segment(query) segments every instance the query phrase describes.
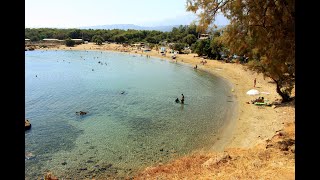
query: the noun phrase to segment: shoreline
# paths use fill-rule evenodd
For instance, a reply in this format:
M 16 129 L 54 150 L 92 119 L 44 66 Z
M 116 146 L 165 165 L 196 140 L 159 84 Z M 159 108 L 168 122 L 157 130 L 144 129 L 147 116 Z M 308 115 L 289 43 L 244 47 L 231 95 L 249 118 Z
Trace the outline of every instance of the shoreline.
M 231 138 L 232 134 L 233 129 L 234 130 L 237 117 L 238 117 L 238 102 L 234 102 L 230 111 L 230 108 L 226 114 L 224 124 L 219 129 L 217 134 L 216 135 L 214 144 L 212 144 L 211 148 L 208 150 L 212 151 L 216 151 L 219 152 L 223 151 L 226 147 Z M 162 56 L 158 54 L 154 50 L 147 52 L 140 53 L 142 52 L 140 51 L 135 52 L 137 53 L 130 51 L 122 51 L 116 50 L 113 48 L 109 49 L 109 48 L 102 49 L 101 46 L 93 44 L 82 44 L 74 47 L 67 47 L 63 45 L 58 45 L 58 48 L 50 48 L 36 49 L 39 50 L 63 50 L 70 51 L 74 50 L 95 51 L 104 51 L 116 53 L 134 54 L 145 55 L 150 55 L 150 57 L 156 58 L 169 61 L 175 61 L 175 60 L 170 59 L 171 53 L 170 56 Z M 200 68 L 198 68 L 198 70 L 211 74 L 221 79 L 227 84 L 230 88 L 235 86 L 228 80 L 228 79 L 208 70 Z M 185 66 L 189 66 L 191 67 L 195 65 L 188 63 L 187 63 L 182 60 L 184 59 L 180 59 L 175 62 Z M 234 100 L 232 101 L 237 100 L 237 99 L 233 93 L 232 99 Z M 89 47 L 89 49 L 82 47 L 80 47 L 84 45 L 90 46 Z M 194 151 L 196 152 L 200 152 L 203 150 L 197 150 L 199 151 Z M 122 46 L 115 44 L 111 44 L 117 46 Z M 181 54 L 180 54 L 176 56 L 181 56 Z
M 206 60 L 207 64 L 203 65 L 199 62 L 205 59 L 198 57 L 194 57 L 196 54 L 178 54 L 176 60 L 171 60 L 171 53 L 164 56 L 154 50 L 148 52 L 144 52 L 132 50 L 125 48 L 118 44 L 106 44 L 101 46 L 90 43 L 91 44 L 81 44 L 71 48 L 64 45 L 60 45 L 54 48 L 44 48 L 38 50 L 89 50 L 102 51 L 119 52 L 129 54 L 149 55 L 151 57 L 158 58 L 170 61 L 175 61 L 191 67 L 197 65 L 199 70 L 212 74 L 221 78 L 230 85 L 232 93 L 232 97 L 236 102 L 233 103 L 233 108 L 227 112 L 227 120 L 220 129 L 217 137 L 217 141 L 213 144 L 211 150 L 214 152 L 221 152 L 227 149 L 242 148 L 252 148 L 260 144 L 265 144 L 268 140 L 272 139 L 277 132 L 285 128 L 287 124 L 294 123 L 295 115 L 295 107 L 286 107 L 281 106 L 277 107 L 257 106 L 250 103 L 246 104 L 257 97 L 253 96 L 246 95 L 247 91 L 254 88 L 253 83 L 254 78 L 257 78 L 257 84 L 255 88 L 261 92 L 267 92 L 270 94 L 261 94 L 258 96 L 263 96 L 270 102 L 278 101 L 281 97 L 276 92 L 276 85 L 268 78 L 264 78 L 262 74 L 258 74 L 246 69 L 244 65 L 233 63 L 226 63 L 222 61 L 212 60 Z M 291 93 L 295 96 L 295 90 Z
M 256 105 L 246 103 L 257 97 L 255 96 L 250 96 L 246 94 L 247 91 L 254 88 L 253 83 L 254 78 L 257 78 L 257 84 L 255 89 L 257 89 L 262 92 L 267 92 L 271 94 L 260 94 L 263 96 L 270 102 L 277 101 L 281 98 L 276 92 L 276 85 L 268 78 L 264 78 L 262 74 L 258 74 L 246 69 L 243 65 L 234 63 L 226 63 L 222 61 L 212 60 L 207 60 L 207 64 L 203 65 L 199 62 L 205 59 L 198 57 L 194 57 L 196 54 L 178 54 L 176 59 L 177 63 L 182 63 L 190 66 L 194 66 L 197 64 L 199 70 L 202 70 L 219 77 L 230 83 L 233 91 L 232 93 L 238 101 L 238 112 L 235 118 L 235 130 L 230 141 L 225 148 L 237 147 L 244 148 L 248 148 L 265 141 L 273 136 L 275 132 L 283 128 L 286 121 L 283 121 L 281 111 L 278 111 L 278 108 L 274 109 L 270 107 L 262 106 L 254 106 Z M 166 56 L 161 56 L 161 54 L 154 50 L 146 52 L 131 50 L 127 47 L 123 47 L 119 44 L 110 44 L 96 45 L 92 43 L 87 44 L 81 44 L 74 47 L 67 47 L 64 45 L 57 45 L 56 47 L 39 49 L 42 50 L 89 50 L 104 51 L 117 52 L 131 54 L 149 55 L 150 56 L 170 61 L 176 61 L 171 59 L 171 54 L 167 54 Z M 290 114 L 294 119 L 294 113 Z M 293 89 L 293 95 L 296 93 Z

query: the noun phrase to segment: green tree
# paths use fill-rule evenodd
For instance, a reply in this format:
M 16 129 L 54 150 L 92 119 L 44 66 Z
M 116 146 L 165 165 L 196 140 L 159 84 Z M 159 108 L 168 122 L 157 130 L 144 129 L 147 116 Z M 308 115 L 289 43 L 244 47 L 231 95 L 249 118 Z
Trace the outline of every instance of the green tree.
M 65 43 L 67 47 L 73 47 L 75 45 L 75 41 L 73 40 L 70 39 L 72 38 L 69 38 L 65 40 Z
M 199 54 L 197 55 L 199 56 L 207 56 L 211 58 L 213 58 L 212 50 L 210 44 L 210 39 L 206 39 L 202 40 L 199 40 L 191 46 L 191 48 L 192 52 Z
M 180 54 L 184 48 L 185 46 L 186 48 L 186 44 L 184 43 L 176 43 L 174 44 L 172 49 L 177 50 L 175 51 L 179 51 Z
M 31 36 L 30 39 L 32 42 L 36 42 L 40 40 L 41 39 L 37 36 Z
M 197 25 L 195 23 L 191 23 L 188 27 L 187 30 L 187 34 L 192 34 L 196 36 L 197 38 L 198 35 L 197 30 L 196 32 L 197 28 Z
M 183 38 L 183 42 L 189 45 L 190 46 L 197 41 L 197 37 L 196 36 L 192 34 L 188 34 L 187 36 Z
M 98 35 L 94 35 L 92 38 L 92 42 L 94 42 L 98 45 L 102 45 L 102 42 L 104 42 L 104 38 L 103 40 L 102 36 Z
M 57 32 L 53 34 L 53 38 L 61 40 L 63 40 L 67 38 L 66 34 L 59 32 Z
M 218 60 L 222 59 L 221 58 L 221 54 L 219 53 L 223 51 L 222 50 L 223 47 L 218 38 L 215 38 L 211 40 L 210 45 L 212 56 L 214 58 Z
M 148 36 L 145 40 L 149 43 L 153 43 L 154 44 L 158 43 L 156 39 L 153 37 Z
M 231 21 L 224 32 L 225 41 L 231 53 L 235 53 L 239 55 L 246 52 L 251 60 L 248 64 L 249 68 L 259 73 L 262 73 L 265 77 L 269 77 L 276 83 L 276 91 L 282 98 L 282 102 L 292 101 L 291 92 L 295 84 L 295 0 L 248 0 L 244 1 L 236 0 L 187 0 L 187 11 L 200 12 L 198 15 L 200 19 L 199 24 L 200 29 L 207 29 L 209 25 L 213 22 L 217 14 L 221 13 Z M 259 55 L 252 59 L 254 53 L 258 52 Z
M 210 45 L 212 57 L 218 60 L 221 60 L 221 54 L 219 53 L 223 52 L 224 48 L 222 40 L 222 37 L 220 37 L 220 32 L 214 32 L 214 34 L 211 40 Z
M 72 29 L 68 34 L 68 36 L 72 39 L 82 38 L 81 37 L 81 33 L 80 29 Z
M 114 36 L 114 41 L 117 43 L 124 43 L 129 40 L 125 37 L 125 35 L 124 34 L 121 34 Z

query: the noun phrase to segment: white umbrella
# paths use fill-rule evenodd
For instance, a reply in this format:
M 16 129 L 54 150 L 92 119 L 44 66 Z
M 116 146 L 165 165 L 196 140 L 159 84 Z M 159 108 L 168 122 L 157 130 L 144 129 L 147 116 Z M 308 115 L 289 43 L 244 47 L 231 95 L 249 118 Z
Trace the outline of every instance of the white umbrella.
M 246 94 L 251 95 L 258 95 L 259 93 L 259 91 L 255 89 L 253 89 L 249 90 Z

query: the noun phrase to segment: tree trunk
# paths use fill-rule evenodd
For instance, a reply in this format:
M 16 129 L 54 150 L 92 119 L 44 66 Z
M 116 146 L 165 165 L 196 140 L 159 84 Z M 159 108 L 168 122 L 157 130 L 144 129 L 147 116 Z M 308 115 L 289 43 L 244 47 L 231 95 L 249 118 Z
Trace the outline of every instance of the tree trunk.
M 292 97 L 291 99 L 289 94 L 288 96 L 288 94 L 281 91 L 281 88 L 278 81 L 274 81 L 276 82 L 276 90 L 278 94 L 282 97 L 282 102 L 281 100 L 282 103 L 291 101 L 292 99 Z

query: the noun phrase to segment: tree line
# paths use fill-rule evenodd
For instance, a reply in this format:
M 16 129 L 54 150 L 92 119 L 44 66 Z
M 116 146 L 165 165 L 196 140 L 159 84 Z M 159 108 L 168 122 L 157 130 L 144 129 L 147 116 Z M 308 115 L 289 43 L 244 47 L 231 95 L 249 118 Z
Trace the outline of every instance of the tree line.
M 221 33 L 217 32 L 212 36 L 217 39 L 210 39 L 199 41 L 199 33 L 195 24 L 188 25 L 181 25 L 178 27 L 174 27 L 171 31 L 167 32 L 158 31 L 154 30 L 136 30 L 130 29 L 126 30 L 116 29 L 109 30 L 95 29 L 68 29 L 46 28 L 25 28 L 25 38 L 29 39 L 33 42 L 37 42 L 43 40 L 41 39 L 50 38 L 62 40 L 66 40 L 67 45 L 71 45 L 75 44 L 69 39 L 82 39 L 89 42 L 94 42 L 97 44 L 101 44 L 106 41 L 121 44 L 125 43 L 130 44 L 140 42 L 148 43 L 150 47 L 158 46 L 164 46 L 170 44 L 170 48 L 178 51 L 181 53 L 183 52 L 184 48 L 189 47 L 192 51 L 196 53 L 200 56 L 206 56 L 210 58 L 220 59 L 221 56 L 219 52 L 223 49 L 222 46 L 224 45 L 217 40 Z
M 190 45 L 196 41 L 198 34 L 196 31 L 196 25 L 180 25 L 179 27 L 175 27 L 169 32 L 165 32 L 153 30 L 136 30 L 130 29 L 126 30 L 116 29 L 109 30 L 101 29 L 68 29 L 46 28 L 25 28 L 25 38 L 29 39 L 33 42 L 39 41 L 45 38 L 52 38 L 61 40 L 65 40 L 69 38 L 74 39 L 82 39 L 85 41 L 91 41 L 97 37 L 101 38 L 101 40 L 106 41 L 118 43 L 126 43 L 145 42 L 154 44 L 158 44 L 162 42 L 166 42 L 171 43 L 171 42 L 180 43 L 184 43 Z

